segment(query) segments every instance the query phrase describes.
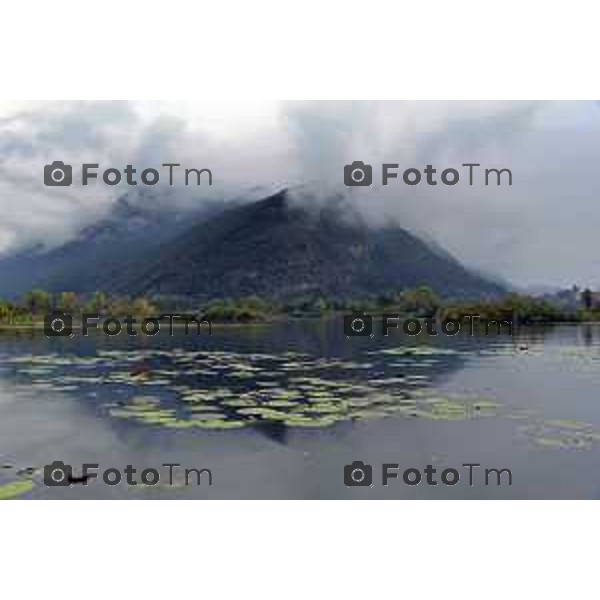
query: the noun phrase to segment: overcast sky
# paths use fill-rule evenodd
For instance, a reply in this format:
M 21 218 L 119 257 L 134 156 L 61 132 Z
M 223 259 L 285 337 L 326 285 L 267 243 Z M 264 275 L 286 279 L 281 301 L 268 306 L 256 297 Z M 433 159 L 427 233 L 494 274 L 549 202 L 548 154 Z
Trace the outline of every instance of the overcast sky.
M 55 244 L 74 235 L 83 226 L 101 217 L 127 188 L 101 185 L 46 188 L 43 184 L 43 165 L 59 159 L 79 166 L 83 162 L 100 163 L 102 169 L 133 164 L 138 170 L 176 161 L 187 167 L 212 169 L 214 186 L 175 191 L 165 200 L 175 211 L 208 198 L 256 197 L 284 186 L 308 184 L 326 203 L 332 190 L 343 192 L 374 225 L 393 221 L 435 240 L 467 264 L 522 286 L 545 284 L 567 286 L 576 283 L 600 288 L 600 105 L 592 102 L 468 102 L 302 102 L 254 102 L 204 105 L 192 102 L 120 102 L 74 103 L 0 102 L 0 202 L 4 213 L 0 226 L 0 251 L 5 252 L 36 242 Z M 439 171 L 452 166 L 461 170 L 461 181 L 455 186 L 405 186 L 399 179 L 382 188 L 379 181 L 382 162 L 400 163 L 400 170 L 432 164 Z M 468 185 L 464 162 L 481 163 L 482 167 L 512 169 L 513 186 Z M 374 165 L 375 186 L 348 190 L 343 184 L 343 166 L 357 159 Z

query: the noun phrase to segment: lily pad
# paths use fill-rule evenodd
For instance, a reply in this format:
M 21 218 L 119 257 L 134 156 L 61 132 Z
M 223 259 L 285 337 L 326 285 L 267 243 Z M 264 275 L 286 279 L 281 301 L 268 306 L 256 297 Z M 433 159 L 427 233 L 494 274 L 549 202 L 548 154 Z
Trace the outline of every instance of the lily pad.
M 0 485 L 0 500 L 5 500 L 17 498 L 22 495 L 32 490 L 34 485 L 33 481 L 29 480 L 25 480 L 21 481 L 16 481 L 8 484 Z

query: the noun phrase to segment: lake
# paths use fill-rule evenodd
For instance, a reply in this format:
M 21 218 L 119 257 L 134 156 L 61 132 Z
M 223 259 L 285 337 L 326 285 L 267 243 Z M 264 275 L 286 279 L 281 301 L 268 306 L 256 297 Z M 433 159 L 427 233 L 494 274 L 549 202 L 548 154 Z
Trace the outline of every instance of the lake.
M 386 338 L 345 338 L 341 318 L 250 326 L 213 327 L 213 336 L 162 332 L 158 336 L 47 338 L 40 332 L 3 333 L 0 337 L 0 497 L 48 499 L 107 498 L 218 498 L 328 499 L 423 498 L 427 499 L 600 498 L 600 326 L 591 324 L 522 328 L 514 335 L 407 336 L 395 330 Z M 99 479 L 66 487 L 44 485 L 44 465 L 59 461 L 71 465 L 77 478 L 83 463 L 98 463 Z M 142 469 L 160 470 L 160 482 L 155 485 L 106 484 L 101 477 L 106 469 L 122 470 L 132 464 L 138 483 Z M 345 486 L 346 467 L 357 460 L 373 467 L 362 471 L 364 485 Z M 197 481 L 193 471 L 186 486 L 183 469 L 210 469 Z M 419 485 L 410 485 L 402 479 L 408 469 L 414 482 L 415 470 L 423 473 Z M 383 485 L 383 464 L 390 464 L 388 485 Z M 173 468 L 171 486 L 164 464 L 180 464 Z M 499 475 L 490 470 L 486 486 L 485 469 L 509 469 Z M 460 478 L 446 485 L 440 476 L 447 468 L 446 479 Z M 429 464 L 436 474 L 425 476 Z

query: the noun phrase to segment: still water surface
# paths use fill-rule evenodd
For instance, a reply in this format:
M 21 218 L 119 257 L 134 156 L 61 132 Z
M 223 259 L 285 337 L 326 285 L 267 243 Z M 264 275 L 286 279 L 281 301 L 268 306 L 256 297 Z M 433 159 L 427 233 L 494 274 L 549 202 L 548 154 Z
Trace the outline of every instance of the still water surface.
M 214 328 L 212 337 L 165 336 L 109 339 L 105 337 L 49 339 L 40 334 L 6 334 L 0 337 L 0 497 L 51 498 L 600 498 L 600 325 L 583 325 L 521 330 L 517 335 L 409 337 L 395 331 L 388 337 L 346 339 L 339 321 L 298 321 L 291 324 Z M 84 462 L 99 463 L 101 470 L 133 465 L 138 474 L 147 467 L 159 468 L 163 480 L 156 486 L 109 486 L 101 481 L 65 488 L 44 486 L 43 465 L 58 460 L 74 465 L 76 475 Z M 373 487 L 345 487 L 344 466 L 358 460 L 373 465 Z M 177 463 L 188 468 L 210 468 L 213 486 L 204 475 L 201 485 L 184 486 L 182 470 L 174 470 L 176 485 L 170 487 L 164 463 Z M 438 485 L 407 486 L 401 479 L 403 470 L 433 465 Z M 382 463 L 398 463 L 400 478 L 383 487 L 381 477 Z M 512 487 L 504 475 L 500 487 L 493 475 L 485 486 L 484 468 L 511 469 Z M 441 484 L 440 473 L 446 468 L 457 468 L 461 479 L 454 487 Z M 464 463 L 478 463 L 472 487 Z

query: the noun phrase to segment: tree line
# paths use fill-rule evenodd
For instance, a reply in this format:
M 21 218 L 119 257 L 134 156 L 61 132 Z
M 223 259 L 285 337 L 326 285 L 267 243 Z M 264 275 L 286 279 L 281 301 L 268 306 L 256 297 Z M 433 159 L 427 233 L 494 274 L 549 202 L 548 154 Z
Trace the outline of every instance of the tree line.
M 130 299 L 126 297 L 108 295 L 102 292 L 97 292 L 89 296 L 84 296 L 68 291 L 53 293 L 40 289 L 35 289 L 25 294 L 20 300 L 12 302 L 0 299 L 0 322 L 11 324 L 24 324 L 31 323 L 41 320 L 43 316 L 55 311 L 60 311 L 75 316 L 85 313 L 100 314 L 110 316 L 121 316 L 130 314 L 142 317 L 156 316 L 158 312 L 158 307 L 148 299 L 144 297 Z
M 165 298 L 129 297 L 112 295 L 99 291 L 89 295 L 80 295 L 70 291 L 53 293 L 40 289 L 31 290 L 16 302 L 0 300 L 0 324 L 27 324 L 42 320 L 44 315 L 58 310 L 76 317 L 86 313 L 118 317 L 129 315 L 141 318 L 154 317 L 167 313 L 184 313 L 198 315 L 213 322 L 254 322 L 267 321 L 278 316 L 321 317 L 340 312 L 363 312 L 375 314 L 383 312 L 391 312 L 426 318 L 434 317 L 454 319 L 467 315 L 477 315 L 489 319 L 511 319 L 515 322 L 523 323 L 600 320 L 600 308 L 593 307 L 588 293 L 582 292 L 580 306 L 574 310 L 567 310 L 547 300 L 514 293 L 508 294 L 501 298 L 472 301 L 443 299 L 431 287 L 422 285 L 392 294 L 366 298 L 346 298 L 328 297 L 322 294 L 308 294 L 283 300 L 266 299 L 255 295 L 238 298 L 215 299 L 201 303 L 189 298 L 177 301 Z

